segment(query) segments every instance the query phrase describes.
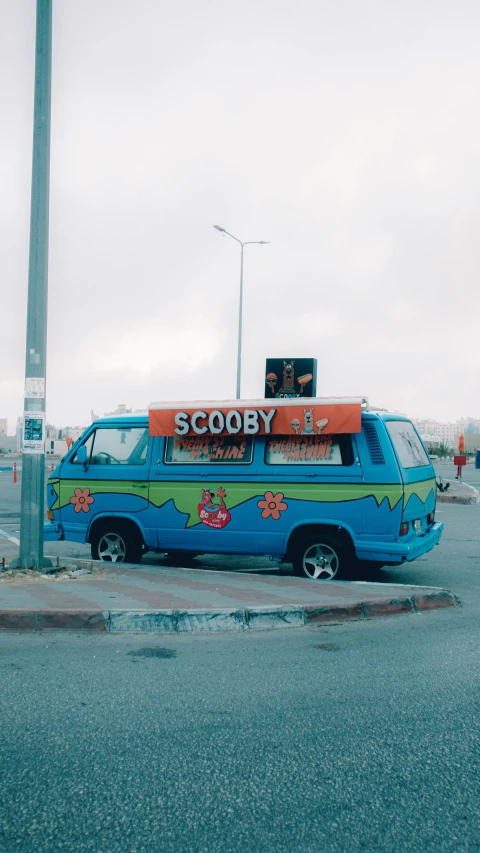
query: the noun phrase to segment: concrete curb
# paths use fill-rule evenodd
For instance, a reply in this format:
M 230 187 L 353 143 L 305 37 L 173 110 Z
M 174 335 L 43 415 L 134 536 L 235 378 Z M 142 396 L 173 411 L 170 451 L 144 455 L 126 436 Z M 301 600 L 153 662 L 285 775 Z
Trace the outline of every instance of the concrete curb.
M 457 494 L 448 492 L 446 493 L 437 491 L 436 500 L 441 503 L 454 503 L 464 505 L 480 504 L 480 493 L 478 489 L 468 484 L 461 484 L 470 491 L 470 494 Z
M 458 606 L 461 602 L 453 593 L 442 589 L 433 589 L 429 592 L 399 599 L 338 602 L 328 606 L 306 605 L 289 605 L 277 607 L 254 607 L 246 609 L 189 610 L 157 610 L 153 611 L 137 610 L 86 611 L 82 610 L 0 610 L 0 632 L 17 631 L 37 632 L 49 630 L 130 633 L 200 633 L 237 632 L 280 628 L 330 625 L 350 621 L 357 621 L 403 613 L 414 613 L 451 606 Z
M 27 631 L 34 632 L 46 630 L 86 630 L 96 632 L 108 631 L 109 613 L 100 611 L 70 610 L 40 610 L 36 611 L 23 609 L 11 609 L 9 610 L 0 610 L 0 632 L 15 631 Z

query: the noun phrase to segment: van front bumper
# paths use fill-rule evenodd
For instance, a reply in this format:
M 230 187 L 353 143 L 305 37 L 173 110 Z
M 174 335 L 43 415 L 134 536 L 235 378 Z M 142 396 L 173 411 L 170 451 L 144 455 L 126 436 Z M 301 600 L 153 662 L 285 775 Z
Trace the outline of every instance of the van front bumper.
M 63 529 L 61 523 L 50 522 L 44 525 L 44 541 L 55 541 L 64 540 L 64 534 Z
M 355 548 L 358 559 L 373 561 L 394 565 L 414 560 L 433 549 L 440 542 L 444 526 L 442 522 L 435 522 L 427 533 L 408 540 L 407 542 L 359 542 L 355 542 Z

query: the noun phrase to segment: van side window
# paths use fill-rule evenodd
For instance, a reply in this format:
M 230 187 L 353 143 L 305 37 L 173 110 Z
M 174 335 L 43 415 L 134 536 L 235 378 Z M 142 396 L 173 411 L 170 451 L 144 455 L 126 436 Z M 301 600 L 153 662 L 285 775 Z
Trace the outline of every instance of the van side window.
M 401 466 L 406 469 L 430 465 L 430 461 L 419 437 L 412 423 L 408 421 L 387 421 L 385 425 L 389 434 L 398 456 Z
M 230 463 L 239 464 L 250 464 L 252 460 L 253 448 L 253 436 L 203 436 L 191 438 L 168 437 L 165 444 L 165 455 L 164 460 L 166 464 Z
M 98 427 L 93 434 L 93 447 L 88 464 L 95 465 L 117 464 L 124 465 L 145 465 L 149 439 L 148 427 L 133 427 L 123 426 L 121 427 Z
M 265 459 L 266 465 L 326 465 L 346 466 L 353 464 L 353 453 L 350 435 L 344 434 L 338 435 L 317 435 L 277 436 L 266 441 Z

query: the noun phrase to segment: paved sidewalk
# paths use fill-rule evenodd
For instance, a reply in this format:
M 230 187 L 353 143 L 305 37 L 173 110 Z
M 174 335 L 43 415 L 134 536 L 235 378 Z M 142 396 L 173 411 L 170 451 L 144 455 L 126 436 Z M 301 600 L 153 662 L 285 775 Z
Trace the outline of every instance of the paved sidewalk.
M 450 482 L 450 486 L 447 492 L 441 492 L 437 489 L 437 502 L 465 504 L 476 504 L 480 503 L 480 493 L 475 487 L 465 483 L 461 483 L 454 478 L 450 479 L 444 479 L 444 483 Z
M 76 560 L 70 567 L 69 575 L 62 571 L 58 576 L 43 577 L 37 573 L 0 575 L 0 631 L 19 630 L 35 631 L 43 629 L 144 632 L 187 632 L 235 631 L 328 624 L 405 613 L 413 613 L 459 604 L 458 599 L 449 591 L 435 588 L 363 582 L 321 582 L 285 576 L 151 566 L 108 565 Z

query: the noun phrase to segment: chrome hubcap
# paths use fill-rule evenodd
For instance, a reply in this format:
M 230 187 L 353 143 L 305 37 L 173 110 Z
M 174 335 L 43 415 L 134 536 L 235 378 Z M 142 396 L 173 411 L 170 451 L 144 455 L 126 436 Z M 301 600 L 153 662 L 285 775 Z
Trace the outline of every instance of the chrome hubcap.
M 303 569 L 306 575 L 312 579 L 331 580 L 336 576 L 339 566 L 339 558 L 335 550 L 328 545 L 324 544 L 315 544 L 306 551 L 303 558 Z
M 103 561 L 122 562 L 125 560 L 126 552 L 126 547 L 121 535 L 114 533 L 106 534 L 99 540 L 98 553 L 99 559 Z

